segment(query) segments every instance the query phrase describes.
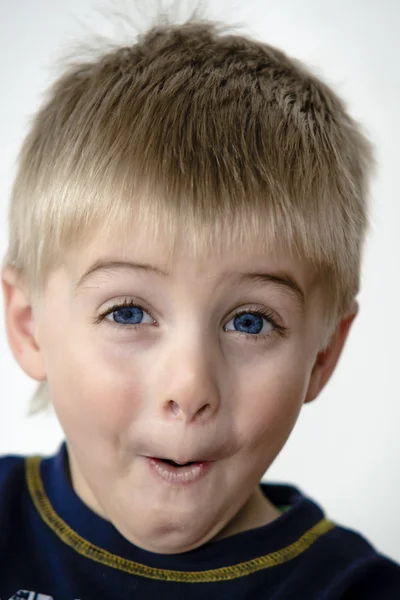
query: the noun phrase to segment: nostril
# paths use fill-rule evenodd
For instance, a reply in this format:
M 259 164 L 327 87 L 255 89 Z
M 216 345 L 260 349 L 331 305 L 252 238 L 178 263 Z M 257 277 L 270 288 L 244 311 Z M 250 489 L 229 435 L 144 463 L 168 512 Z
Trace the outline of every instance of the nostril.
M 178 414 L 179 410 L 179 408 L 178 404 L 174 401 L 170 400 L 169 403 L 169 407 L 171 411 L 174 415 Z
M 209 404 L 206 404 L 198 410 L 197 415 L 198 416 L 200 416 L 206 411 L 209 406 Z

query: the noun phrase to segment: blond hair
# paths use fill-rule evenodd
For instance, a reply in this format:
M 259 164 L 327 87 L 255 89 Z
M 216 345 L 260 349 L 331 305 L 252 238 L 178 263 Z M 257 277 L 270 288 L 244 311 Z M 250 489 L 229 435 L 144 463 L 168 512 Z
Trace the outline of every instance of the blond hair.
M 326 345 L 341 316 L 345 314 L 359 289 L 362 248 L 368 227 L 368 183 L 373 162 L 372 147 L 358 124 L 350 117 L 342 100 L 323 82 L 298 61 L 271 46 L 225 30 L 216 24 L 204 21 L 189 21 L 182 25 L 155 26 L 130 45 L 112 48 L 97 58 L 72 64 L 52 87 L 44 105 L 40 108 L 22 148 L 9 211 L 9 247 L 3 264 L 11 265 L 24 277 L 33 296 L 41 293 L 51 270 L 62 264 L 68 250 L 82 247 L 92 234 L 106 235 L 115 230 L 129 235 L 129 223 L 136 221 L 153 228 L 153 235 L 163 231 L 171 241 L 171 249 L 184 236 L 196 252 L 232 243 L 244 248 L 250 239 L 260 239 L 266 251 L 272 252 L 279 245 L 310 262 L 319 278 L 325 304 L 325 332 L 322 345 Z M 37 406 L 47 400 L 43 383 L 35 396 Z

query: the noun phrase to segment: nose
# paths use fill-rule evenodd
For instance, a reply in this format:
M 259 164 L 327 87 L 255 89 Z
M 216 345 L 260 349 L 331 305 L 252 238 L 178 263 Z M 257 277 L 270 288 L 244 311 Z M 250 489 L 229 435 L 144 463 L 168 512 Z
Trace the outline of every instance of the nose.
M 168 358 L 164 363 L 163 375 L 161 383 L 161 406 L 164 417 L 187 422 L 204 422 L 213 417 L 217 411 L 220 404 L 220 393 L 216 376 L 217 358 L 213 358 L 209 348 L 205 348 L 198 344 L 189 348 L 187 344 L 182 345 L 177 349 L 169 353 Z

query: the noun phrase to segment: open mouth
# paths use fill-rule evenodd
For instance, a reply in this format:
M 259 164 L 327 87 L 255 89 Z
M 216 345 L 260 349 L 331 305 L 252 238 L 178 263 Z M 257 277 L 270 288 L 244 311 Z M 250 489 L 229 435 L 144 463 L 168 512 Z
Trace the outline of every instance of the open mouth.
M 182 464 L 176 463 L 175 461 L 167 459 L 163 459 L 159 458 L 155 460 L 158 460 L 162 462 L 162 463 L 171 465 L 171 466 L 179 468 L 184 467 L 190 466 L 198 463 L 196 462 L 189 462 Z

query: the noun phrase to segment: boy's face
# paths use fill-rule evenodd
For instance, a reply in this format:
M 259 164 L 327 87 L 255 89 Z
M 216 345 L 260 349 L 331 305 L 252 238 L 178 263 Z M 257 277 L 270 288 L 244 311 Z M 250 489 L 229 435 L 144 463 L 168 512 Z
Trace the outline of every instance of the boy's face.
M 15 349 L 20 310 L 17 297 L 9 291 L 6 306 L 9 338 L 20 363 L 31 376 L 48 379 L 54 407 L 67 437 L 72 478 L 76 491 L 91 508 L 112 522 L 128 540 L 150 551 L 165 553 L 183 552 L 202 545 L 208 540 L 266 523 L 278 515 L 276 509 L 260 495 L 258 482 L 285 444 L 304 402 L 314 399 L 333 370 L 352 318 L 342 332 L 329 366 L 316 362 L 320 333 L 320 310 L 309 298 L 313 277 L 308 265 L 283 255 L 273 259 L 250 247 L 248 253 L 230 251 L 214 259 L 212 253 L 197 262 L 183 250 L 171 266 L 166 264 L 167 247 L 162 240 L 152 241 L 135 231 L 130 245 L 122 250 L 117 241 L 97 240 L 50 277 L 42 303 L 31 322 L 36 351 L 35 367 L 29 366 Z M 290 275 L 305 297 L 301 307 L 301 292 L 263 277 L 253 277 L 248 274 Z M 207 461 L 203 466 L 172 468 L 150 458 L 164 458 L 183 463 Z M 105 262 L 129 261 L 143 267 L 125 266 L 104 267 Z M 114 305 L 125 302 L 135 306 L 111 311 Z M 104 266 L 83 276 L 99 260 Z M 267 311 L 266 318 L 253 311 Z

